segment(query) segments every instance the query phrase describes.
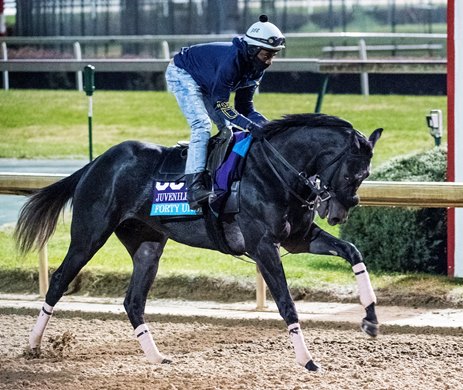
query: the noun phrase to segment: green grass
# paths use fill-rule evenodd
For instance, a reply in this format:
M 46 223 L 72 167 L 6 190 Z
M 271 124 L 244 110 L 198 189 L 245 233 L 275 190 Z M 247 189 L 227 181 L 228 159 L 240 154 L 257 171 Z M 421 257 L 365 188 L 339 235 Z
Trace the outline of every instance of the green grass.
M 87 99 L 84 94 L 73 91 L 13 91 L 0 91 L 0 157 L 19 158 L 86 158 L 88 154 L 87 123 Z M 428 133 L 424 118 L 430 109 L 442 109 L 445 117 L 446 97 L 382 96 L 327 95 L 324 101 L 323 112 L 339 116 L 352 122 L 356 128 L 369 135 L 377 127 L 385 128 L 382 139 L 377 144 L 374 160 L 375 167 L 396 156 L 433 148 L 433 141 Z M 187 126 L 172 96 L 164 92 L 112 92 L 96 91 L 94 98 L 94 154 L 98 155 L 114 144 L 129 139 L 136 139 L 171 145 L 180 139 L 188 139 L 189 133 Z M 255 277 L 255 266 L 219 253 L 187 247 L 169 241 L 162 259 L 159 271 L 159 276 L 182 275 L 191 275 L 226 278 L 252 281 Z M 301 255 L 290 255 L 283 258 L 286 273 L 291 286 L 320 289 L 327 288 L 352 287 L 354 280 L 350 267 L 345 261 L 331 256 Z M 269 118 L 278 118 L 287 113 L 311 112 L 315 104 L 316 95 L 271 94 L 263 93 L 255 97 L 256 107 Z M 116 272 L 124 274 L 131 272 L 131 259 L 114 235 L 89 263 L 86 270 L 107 273 Z M 0 270 L 24 269 L 33 271 L 37 266 L 37 253 L 32 253 L 23 258 L 16 253 L 12 237 L 12 227 L 5 227 L 0 230 Z M 48 244 L 50 268 L 57 268 L 61 262 L 69 245 L 69 218 L 67 215 Z M 418 275 L 412 280 L 406 275 L 390 275 L 372 274 L 372 279 L 375 286 L 384 288 L 400 286 L 403 280 L 411 280 L 408 284 L 430 285 L 428 276 Z M 448 279 L 434 277 L 431 284 L 447 291 L 456 287 Z M 317 221 L 332 234 L 337 234 L 337 228 L 328 227 L 324 221 Z
M 0 158 L 86 158 L 88 153 L 87 96 L 75 91 L 12 91 L 0 91 Z M 370 134 L 377 126 L 386 129 L 377 147 L 373 163 L 378 166 L 395 156 L 416 151 L 423 151 L 434 145 L 425 125 L 425 117 L 431 109 L 442 109 L 446 118 L 446 98 L 438 96 L 381 96 L 333 95 L 327 94 L 324 100 L 322 112 L 342 117 L 352 122 L 355 127 L 366 134 Z M 93 132 L 94 154 L 101 154 L 111 146 L 128 139 L 137 139 L 173 146 L 178 140 L 189 138 L 188 126 L 171 95 L 164 92 L 118 92 L 96 91 L 93 101 Z M 256 107 L 270 119 L 280 118 L 283 114 L 312 112 L 317 98 L 315 94 L 288 94 L 262 93 L 255 97 Z
M 177 274 L 197 276 L 236 278 L 249 280 L 255 278 L 255 265 L 248 262 L 246 258 L 242 260 L 213 251 L 188 247 L 169 240 L 164 252 L 158 274 L 165 277 Z M 297 286 L 311 286 L 313 281 L 334 284 L 340 281 L 344 283 L 352 282 L 351 274 L 345 271 L 350 269 L 345 261 L 329 256 L 299 255 L 292 255 L 283 257 L 288 277 Z M 86 267 L 88 271 L 103 272 L 131 273 L 132 263 L 130 257 L 120 242 L 113 234 L 106 244 L 94 257 Z M 13 231 L 13 226 L 5 226 L 0 231 L 0 268 L 12 270 L 20 268 L 32 271 L 37 268 L 37 252 L 32 252 L 23 257 L 17 253 L 12 237 Z M 56 269 L 60 265 L 69 244 L 70 217 L 67 213 L 65 217 L 61 220 L 55 233 L 48 243 L 48 259 L 50 268 Z M 307 267 L 311 269 L 307 273 Z M 328 268 L 331 272 L 325 272 Z M 323 225 L 325 221 L 320 221 Z

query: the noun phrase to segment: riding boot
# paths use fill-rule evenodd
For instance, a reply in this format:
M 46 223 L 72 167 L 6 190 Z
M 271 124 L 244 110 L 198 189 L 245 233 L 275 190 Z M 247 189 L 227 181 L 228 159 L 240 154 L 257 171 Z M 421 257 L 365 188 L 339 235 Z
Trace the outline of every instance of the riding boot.
M 201 206 L 200 204 L 205 202 L 208 198 L 211 192 L 206 189 L 203 178 L 203 171 L 198 173 L 189 174 L 185 175 L 187 187 L 187 200 L 190 206 L 190 208 L 194 210 L 200 208 Z

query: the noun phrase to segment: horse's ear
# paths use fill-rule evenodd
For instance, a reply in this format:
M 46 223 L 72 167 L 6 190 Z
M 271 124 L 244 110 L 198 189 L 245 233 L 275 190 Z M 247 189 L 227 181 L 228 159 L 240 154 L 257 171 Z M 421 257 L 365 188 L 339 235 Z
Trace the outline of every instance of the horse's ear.
M 355 131 L 353 131 L 350 135 L 350 145 L 358 151 L 360 150 L 360 143 L 358 139 L 357 135 Z
M 381 136 L 383 129 L 384 128 L 378 128 L 370 135 L 369 140 L 372 146 L 373 147 L 374 147 L 376 143 L 379 139 Z

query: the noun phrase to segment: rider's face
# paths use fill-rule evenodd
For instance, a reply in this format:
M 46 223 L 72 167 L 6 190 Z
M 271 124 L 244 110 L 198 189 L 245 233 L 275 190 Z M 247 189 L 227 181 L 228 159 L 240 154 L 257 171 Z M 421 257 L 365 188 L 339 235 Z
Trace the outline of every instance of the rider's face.
M 261 49 L 257 55 L 257 58 L 262 62 L 269 66 L 272 64 L 273 59 L 278 53 L 279 52 L 267 50 L 265 49 Z

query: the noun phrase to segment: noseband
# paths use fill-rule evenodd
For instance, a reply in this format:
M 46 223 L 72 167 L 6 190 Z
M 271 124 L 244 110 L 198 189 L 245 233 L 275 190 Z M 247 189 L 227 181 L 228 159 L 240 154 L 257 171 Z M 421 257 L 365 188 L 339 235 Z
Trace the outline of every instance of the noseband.
M 337 169 L 334 169 L 326 183 L 321 177 L 321 173 L 335 164 L 339 165 L 346 157 L 345 152 L 350 149 L 351 145 L 349 143 L 316 174 L 310 177 L 303 171 L 299 171 L 290 164 L 284 157 L 265 137 L 260 144 L 263 149 L 263 154 L 266 161 L 272 171 L 278 179 L 292 195 L 302 203 L 302 207 L 306 207 L 310 210 L 314 210 L 316 208 L 322 203 L 337 196 L 331 185 L 331 181 Z M 308 198 L 305 199 L 292 189 L 278 171 L 275 165 L 270 159 L 268 155 L 270 153 L 275 156 L 277 160 L 281 163 L 292 173 L 297 176 L 298 180 L 305 186 L 309 188 L 311 192 Z

